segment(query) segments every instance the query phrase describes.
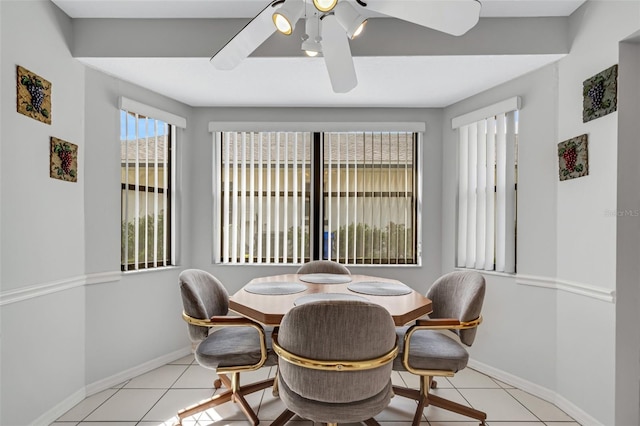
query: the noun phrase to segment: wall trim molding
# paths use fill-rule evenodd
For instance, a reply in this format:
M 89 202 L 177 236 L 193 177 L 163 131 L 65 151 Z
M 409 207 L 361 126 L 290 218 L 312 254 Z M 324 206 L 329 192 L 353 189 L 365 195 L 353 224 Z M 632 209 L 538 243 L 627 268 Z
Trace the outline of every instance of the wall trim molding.
M 553 289 L 584 296 L 611 303 L 615 303 L 615 290 L 583 283 L 550 277 L 527 275 L 522 275 L 518 274 L 516 277 L 516 284 Z
M 0 292 L 0 306 L 6 305 L 30 299 L 87 285 L 111 282 L 121 280 L 122 274 L 119 270 L 116 272 L 110 272 L 96 273 L 65 278 L 58 280 Z
M 589 414 L 561 395 L 556 392 L 512 374 L 470 358 L 468 366 L 476 370 L 533 395 L 554 404 L 582 425 L 604 426 L 603 424 Z
M 36 426 L 53 423 L 62 415 L 78 404 L 87 397 L 120 384 L 128 380 L 179 359 L 192 353 L 191 346 L 178 350 L 144 363 L 88 385 L 79 390 L 64 400 L 32 422 L 30 426 Z

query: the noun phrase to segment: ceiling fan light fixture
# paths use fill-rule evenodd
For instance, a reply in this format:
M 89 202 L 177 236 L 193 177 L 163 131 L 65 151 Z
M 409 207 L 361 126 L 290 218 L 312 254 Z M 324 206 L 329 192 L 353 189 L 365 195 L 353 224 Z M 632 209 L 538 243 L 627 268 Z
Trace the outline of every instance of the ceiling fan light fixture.
M 301 18 L 304 11 L 304 0 L 287 0 L 285 4 L 274 12 L 272 16 L 273 22 L 277 30 L 281 33 L 287 35 L 291 35 L 298 20 Z
M 328 12 L 332 10 L 336 5 L 338 2 L 338 0 L 313 0 L 313 3 L 317 10 L 321 11 L 322 12 Z
M 306 56 L 314 57 L 321 53 L 322 53 L 322 47 L 319 41 L 314 40 L 310 38 L 309 38 L 305 40 L 304 40 L 302 44 L 301 49 L 308 55 Z
M 367 19 L 361 15 L 347 2 L 343 1 L 336 6 L 334 10 L 335 17 L 347 33 L 348 37 L 352 39 L 356 37 L 362 32 L 367 21 Z

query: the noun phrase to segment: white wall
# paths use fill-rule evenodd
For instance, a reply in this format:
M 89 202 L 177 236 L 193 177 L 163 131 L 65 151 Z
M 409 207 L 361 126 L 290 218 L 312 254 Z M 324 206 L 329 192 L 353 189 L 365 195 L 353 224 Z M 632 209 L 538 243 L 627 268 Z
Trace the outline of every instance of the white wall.
M 616 401 L 625 397 L 616 393 L 616 371 L 621 375 L 637 371 L 637 344 L 633 369 L 616 364 L 616 305 L 609 300 L 616 288 L 616 219 L 605 215 L 605 211 L 616 211 L 617 160 L 617 112 L 588 123 L 582 123 L 582 81 L 618 62 L 618 42 L 640 28 L 640 2 L 614 1 L 589 1 L 570 17 L 572 47 L 569 55 L 554 65 L 515 80 L 445 109 L 443 205 L 446 211 L 455 211 L 455 168 L 445 166 L 455 164 L 454 135 L 447 122 L 451 117 L 510 96 L 523 96 L 523 107 L 520 116 L 520 141 L 518 195 L 518 275 L 512 278 L 489 276 L 485 315 L 489 317 L 480 329 L 477 342 L 472 351 L 473 359 L 497 369 L 529 381 L 532 387 L 542 386 L 541 393 L 553 398 L 578 419 L 586 423 L 615 424 Z M 585 133 L 589 134 L 589 177 L 558 182 L 557 143 Z M 443 214 L 443 272 L 454 267 L 455 218 Z M 637 405 L 637 389 L 631 396 L 633 405 Z M 619 402 L 618 412 L 624 411 L 624 404 Z
M 2 329 L 0 425 L 46 424 L 78 402 L 89 392 L 111 385 L 125 373 L 133 374 L 189 349 L 186 327 L 180 317 L 181 303 L 177 282 L 178 268 L 149 273 L 120 274 L 120 159 L 118 97 L 123 95 L 185 117 L 191 113 L 190 107 L 86 68 L 71 56 L 68 48 L 72 43 L 71 20 L 48 1 L 4 1 L 0 3 L 1 65 L 1 143 L 0 176 L 2 199 L 2 213 L 0 225 L 2 260 L 0 304 Z M 52 125 L 47 125 L 16 113 L 16 65 L 21 65 L 52 82 Z M 77 184 L 49 178 L 49 136 L 55 136 L 79 145 L 79 176 Z M 191 236 L 181 231 L 178 250 L 186 246 Z M 180 144 L 189 145 L 189 130 L 179 132 Z M 179 231 L 188 220 L 188 212 L 180 215 Z
M 558 279 L 611 289 L 616 289 L 616 217 L 605 216 L 605 210 L 616 210 L 617 160 L 617 112 L 586 123 L 582 122 L 582 82 L 618 62 L 618 42 L 640 29 L 640 1 L 596 1 L 587 3 L 572 15 L 570 21 L 573 41 L 570 54 L 559 63 L 558 120 L 558 142 L 586 133 L 589 135 L 589 176 L 558 183 L 557 196 L 557 275 Z M 614 424 L 615 400 L 615 305 L 595 302 L 591 299 L 566 293 L 558 296 L 558 392 L 604 424 Z
M 70 19 L 47 1 L 2 1 L 0 22 L 2 62 L 1 97 L 2 109 L 1 148 L 2 215 L 0 220 L 2 255 L 1 285 L 3 295 L 11 294 L 40 285 L 54 283 L 59 280 L 73 280 L 84 275 L 85 244 L 84 239 L 84 129 L 84 67 L 72 58 L 67 47 L 70 39 Z M 1 424 L 14 425 L 30 421 L 49 408 L 73 394 L 84 386 L 84 288 L 76 287 L 65 292 L 34 297 L 22 302 L 3 304 L 1 313 L 2 333 L 2 413 Z M 52 82 L 52 125 L 44 124 L 16 112 L 16 65 L 21 65 Z M 49 178 L 49 145 L 51 135 L 79 145 L 79 178 L 77 184 Z
M 640 388 L 638 381 L 640 374 L 640 330 L 637 325 L 640 321 L 640 221 L 637 215 L 624 215 L 617 218 L 616 323 L 616 394 L 625 396 L 616 399 L 616 424 L 640 424 Z M 640 35 L 636 34 L 633 39 L 620 44 L 618 115 L 618 170 L 617 197 L 618 211 L 640 211 L 640 193 L 637 189 L 637 185 L 640 180 L 640 168 L 636 167 L 640 159 L 640 146 L 637 142 L 637 136 L 640 132 L 640 49 Z M 639 401 L 639 404 L 630 404 L 629 401 Z
M 213 237 L 211 231 L 213 221 L 212 202 L 212 158 L 213 136 L 208 131 L 208 123 L 212 121 L 311 122 L 425 122 L 426 130 L 423 140 L 423 216 L 422 221 L 423 263 L 421 267 L 365 267 L 349 266 L 352 273 L 398 278 L 400 274 L 402 281 L 423 293 L 440 274 L 440 232 L 441 162 L 441 110 L 423 109 L 305 108 L 197 108 L 194 113 L 192 123 L 195 143 L 189 148 L 194 149 L 188 154 L 192 160 L 186 183 L 190 189 L 183 202 L 192 208 L 190 235 L 194 235 L 191 261 L 194 266 L 210 271 L 219 277 L 232 292 L 238 289 L 250 279 L 265 274 L 265 267 L 269 274 L 292 273 L 298 268 L 293 266 L 267 266 L 263 265 L 252 267 L 232 265 L 223 266 L 213 264 L 212 256 Z

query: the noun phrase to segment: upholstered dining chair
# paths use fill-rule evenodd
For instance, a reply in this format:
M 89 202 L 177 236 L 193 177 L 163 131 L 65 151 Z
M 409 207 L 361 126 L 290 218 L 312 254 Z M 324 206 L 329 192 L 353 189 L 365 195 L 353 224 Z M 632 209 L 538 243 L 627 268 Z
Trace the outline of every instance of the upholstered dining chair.
M 400 328 L 397 332 L 400 340 L 400 353 L 393 366 L 396 371 L 408 371 L 421 377 L 420 390 L 410 389 L 394 386 L 394 394 L 418 400 L 418 405 L 413 421 L 413 426 L 419 425 L 425 407 L 431 405 L 479 420 L 483 425 L 486 418 L 486 413 L 429 393 L 437 385 L 433 378 L 439 376 L 450 377 L 467 366 L 469 355 L 463 345 L 471 346 L 475 339 L 477 327 L 482 321 L 481 312 L 485 291 L 485 278 L 478 272 L 456 271 L 440 277 L 427 292 L 426 296 L 432 300 L 433 310 L 428 319 L 418 319 L 413 326 Z M 446 335 L 446 329 L 458 335 L 450 337 Z
M 330 273 L 337 274 L 350 275 L 349 269 L 345 266 L 341 264 L 334 261 L 328 260 L 314 260 L 301 265 L 297 271 L 297 274 L 324 273 Z
M 278 380 L 279 396 L 287 409 L 271 424 L 277 426 L 283 425 L 296 414 L 303 418 L 332 425 L 342 422 L 364 422 L 369 425 L 379 424 L 372 418 L 386 408 L 393 394 L 391 381 L 392 363 L 398 351 L 394 323 L 388 311 L 382 307 L 365 301 L 341 300 L 308 302 L 293 308 L 284 316 L 278 332 L 274 335 L 273 346 L 278 356 Z
M 179 411 L 178 415 L 179 423 L 185 418 L 229 401 L 236 402 L 253 425 L 258 425 L 259 419 L 245 399 L 245 395 L 264 389 L 273 385 L 272 379 L 240 387 L 240 373 L 259 369 L 263 366 L 269 366 L 277 364 L 277 359 L 270 346 L 271 336 L 269 330 L 265 331 L 261 325 L 244 317 L 228 316 L 229 306 L 229 296 L 221 282 L 208 272 L 189 268 L 179 275 L 179 281 L 184 310 L 182 316 L 188 324 L 189 337 L 193 343 L 197 343 L 195 358 L 200 365 L 206 368 L 215 370 L 219 378 L 214 383 L 214 387 L 218 388 L 223 384 L 229 390 L 215 395 L 210 399 Z M 217 327 L 213 332 L 211 327 Z

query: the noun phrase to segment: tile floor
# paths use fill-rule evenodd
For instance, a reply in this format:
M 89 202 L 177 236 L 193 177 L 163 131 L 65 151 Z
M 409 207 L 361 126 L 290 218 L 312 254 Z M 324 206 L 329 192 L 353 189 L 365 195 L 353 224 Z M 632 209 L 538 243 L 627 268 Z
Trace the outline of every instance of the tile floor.
M 52 426 L 170 426 L 175 424 L 177 411 L 211 396 L 214 391 L 212 384 L 216 373 L 199 366 L 191 355 L 183 358 L 87 398 L 59 418 Z M 451 379 L 439 378 L 435 394 L 484 410 L 488 414 L 487 425 L 495 426 L 579 426 L 574 420 L 554 405 L 467 367 Z M 245 426 L 249 424 L 235 403 L 227 403 L 182 421 L 184 426 L 208 426 L 212 425 Z M 375 418 L 383 426 L 409 426 L 415 411 L 416 402 L 396 395 L 392 400 L 390 406 Z M 280 400 L 273 397 L 270 388 L 247 396 L 249 403 L 253 406 L 261 420 L 261 425 L 268 426 L 282 411 L 284 407 Z M 477 426 L 480 422 L 433 407 L 429 407 L 424 411 L 423 424 L 434 426 Z M 254 372 L 241 374 L 242 384 L 264 379 L 275 374 L 275 368 L 265 368 Z M 418 388 L 419 384 L 418 378 L 408 373 L 393 372 L 393 384 Z M 313 426 L 311 422 L 295 417 L 290 426 Z

